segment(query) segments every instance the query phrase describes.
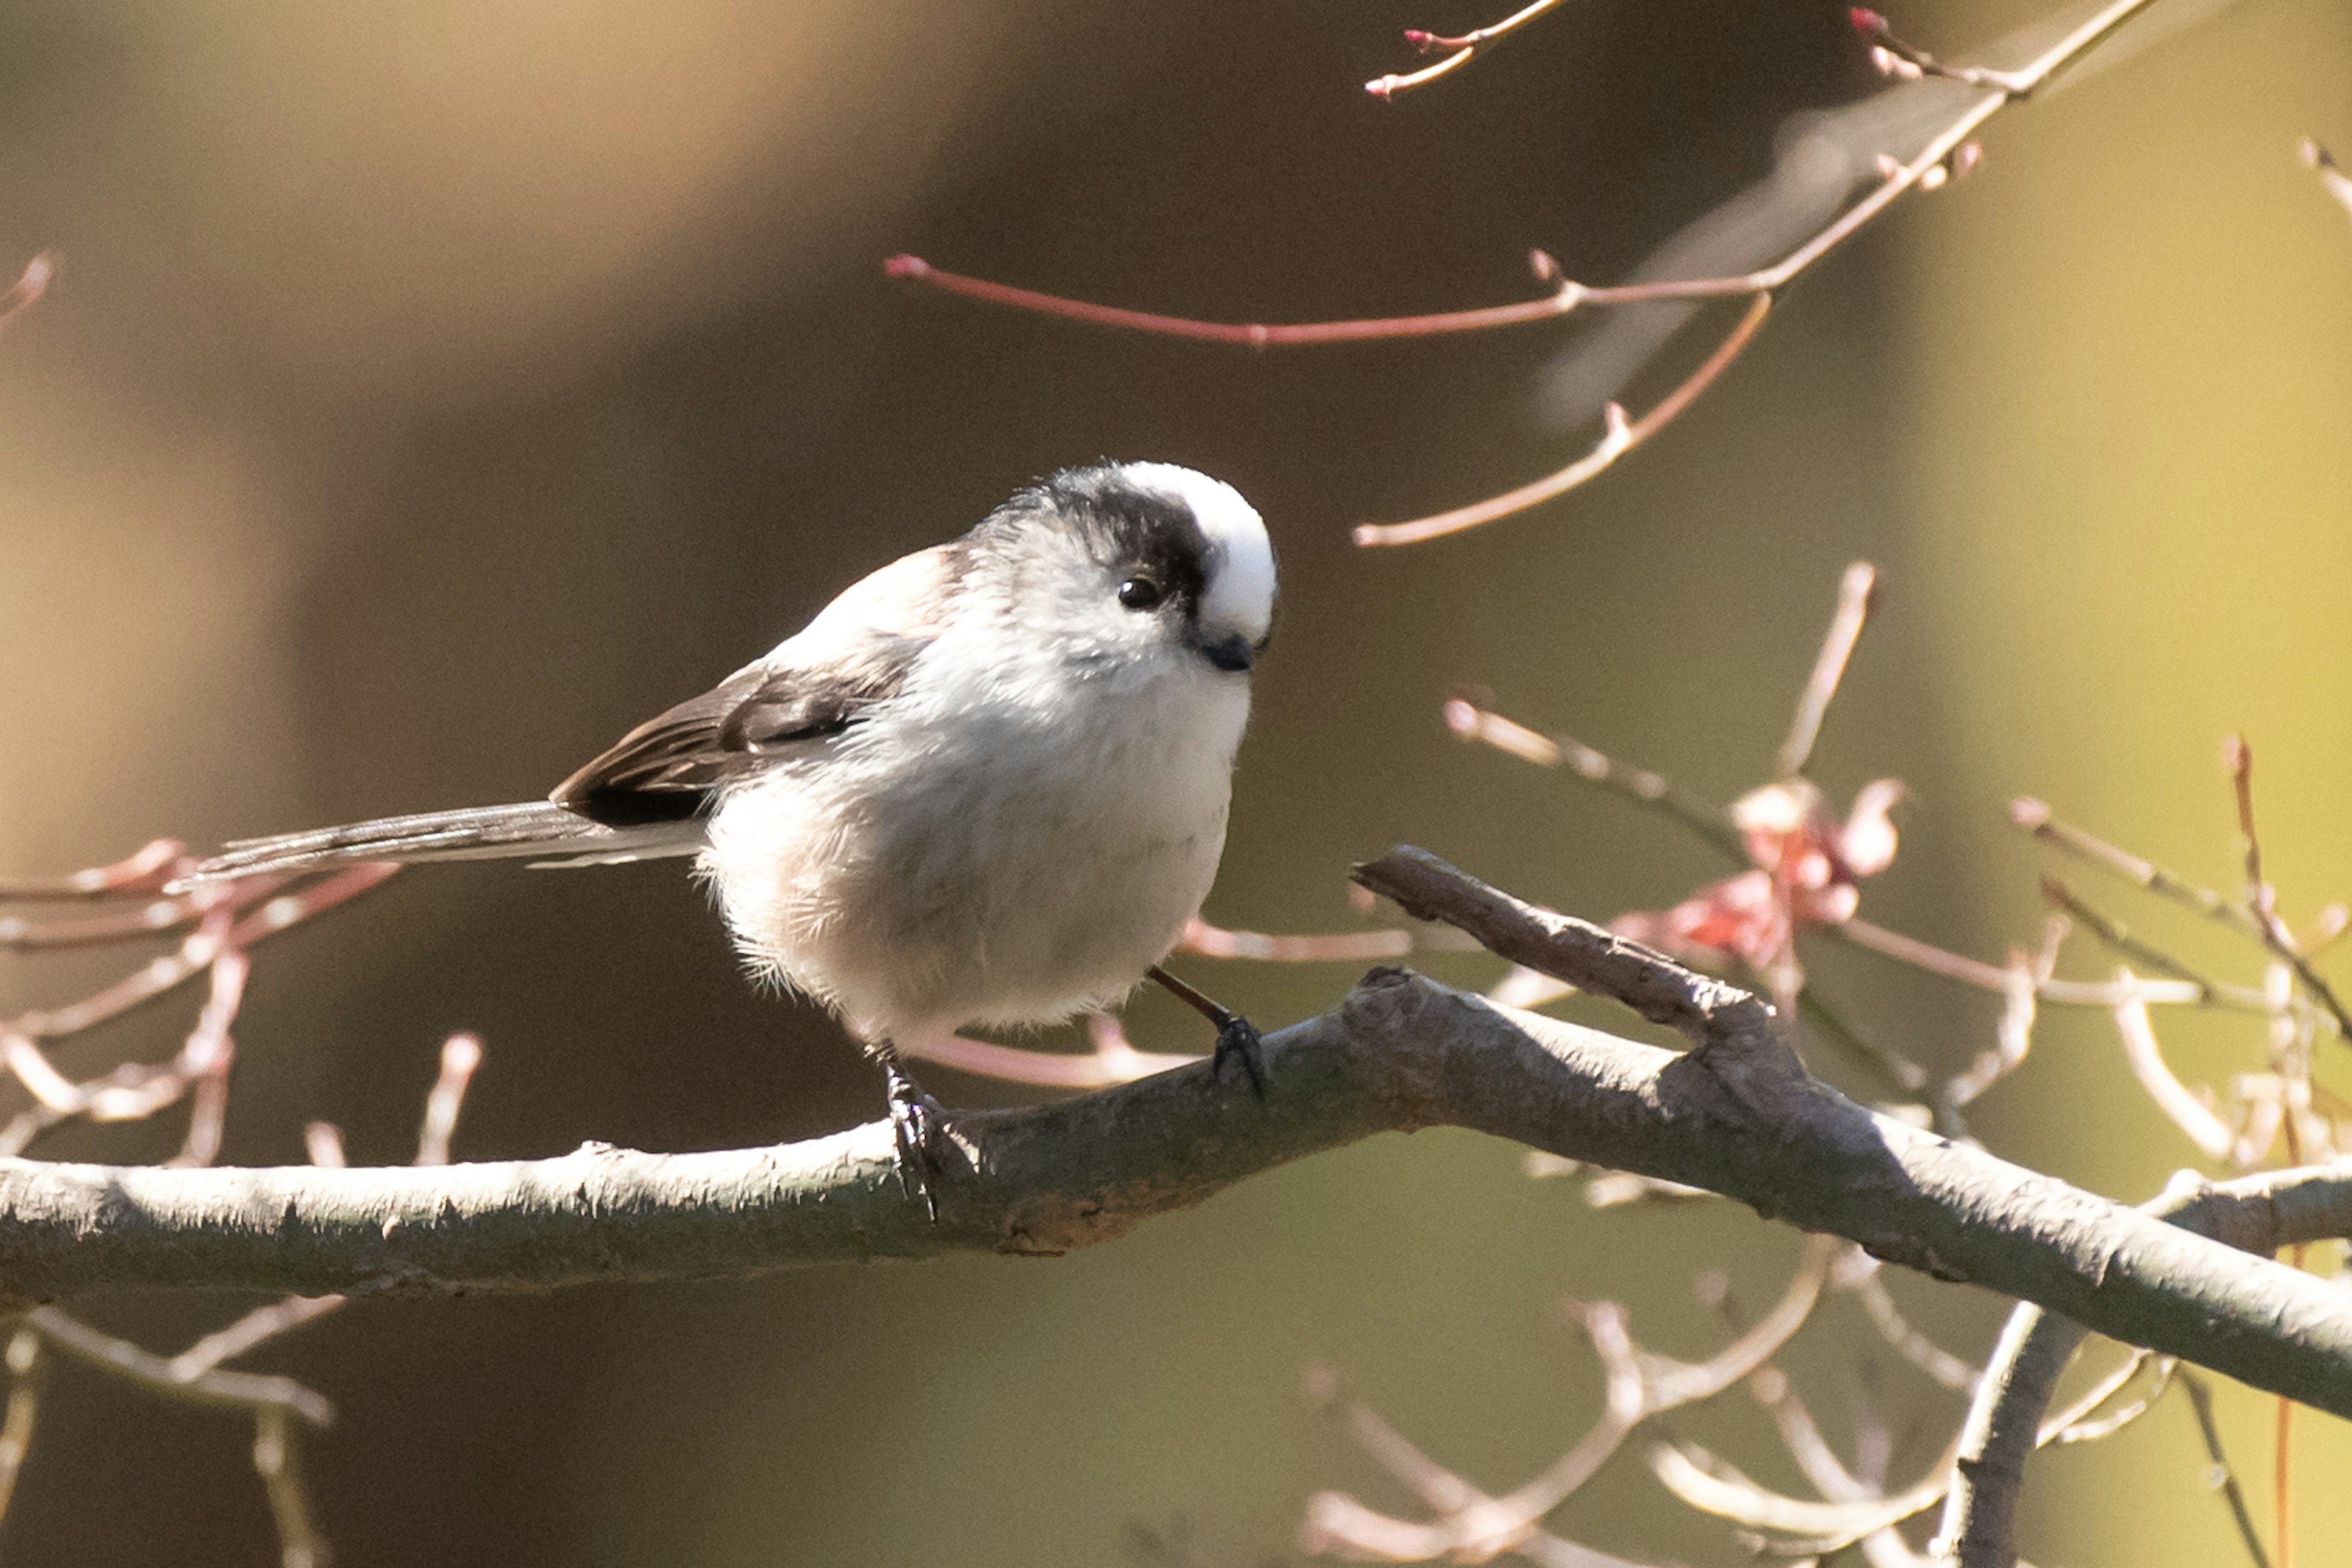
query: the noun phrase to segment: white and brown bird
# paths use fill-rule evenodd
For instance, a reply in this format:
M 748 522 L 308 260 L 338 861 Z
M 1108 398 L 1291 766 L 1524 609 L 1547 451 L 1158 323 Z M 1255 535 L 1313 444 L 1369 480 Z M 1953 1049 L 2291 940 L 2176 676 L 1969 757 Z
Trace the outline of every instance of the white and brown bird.
M 310 870 L 338 863 L 522 858 L 542 865 L 592 865 L 691 855 L 752 972 L 822 1001 L 885 1065 L 902 1155 L 928 1164 L 933 1111 L 898 1068 L 898 1055 L 966 1027 L 1043 1025 L 1117 1002 L 1147 977 L 1159 978 L 1219 1024 L 1216 1066 L 1235 1055 L 1256 1088 L 1255 1031 L 1158 968 L 1208 894 L 1224 846 L 1234 760 L 1250 712 L 1250 676 L 1276 608 L 1276 560 L 1260 515 L 1227 484 L 1165 463 L 1106 463 L 1064 470 L 1018 493 L 957 541 L 908 555 L 854 584 L 798 633 L 713 689 L 645 722 L 537 802 L 405 816 L 238 843 L 200 867 L 194 879 Z

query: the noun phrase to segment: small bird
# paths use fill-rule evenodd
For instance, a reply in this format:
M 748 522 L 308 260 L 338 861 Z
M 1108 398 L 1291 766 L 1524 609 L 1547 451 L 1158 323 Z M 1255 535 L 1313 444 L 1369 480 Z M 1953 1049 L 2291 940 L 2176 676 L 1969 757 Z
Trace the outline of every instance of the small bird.
M 1275 554 L 1260 515 L 1229 485 L 1174 464 L 1106 462 L 1065 469 L 1019 492 L 956 541 L 910 554 L 855 583 L 795 635 L 709 690 L 645 722 L 536 802 L 425 814 L 230 844 L 189 879 L 305 872 L 341 863 L 524 858 L 541 865 L 583 866 L 692 855 L 753 975 L 812 996 L 833 1011 L 884 1067 L 904 1184 L 909 1165 L 935 1173 L 940 1111 L 907 1078 L 899 1058 L 967 1026 L 1043 1026 L 1115 1003 L 1152 977 L 1217 1024 L 1213 1075 L 1234 1057 L 1262 1095 L 1255 1030 L 1159 967 L 1210 891 L 1225 839 L 1234 755 L 1250 713 L 1250 673 L 1267 640 L 1277 595 Z

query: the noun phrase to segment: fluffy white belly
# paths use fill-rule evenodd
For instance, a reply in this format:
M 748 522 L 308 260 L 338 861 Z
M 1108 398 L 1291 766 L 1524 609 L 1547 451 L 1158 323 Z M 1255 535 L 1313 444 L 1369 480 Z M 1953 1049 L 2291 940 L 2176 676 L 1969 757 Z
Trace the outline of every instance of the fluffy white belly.
M 1210 889 L 1224 844 L 1233 757 L 1248 716 L 1248 684 L 1200 665 L 1040 713 L 1016 692 L 962 694 L 953 718 L 893 703 L 806 760 L 782 761 L 770 773 L 728 790 L 712 817 L 701 867 L 716 884 L 735 940 L 757 970 L 827 1003 L 864 1040 L 909 1042 L 967 1026 L 1046 1024 L 1124 996 L 1171 948 Z

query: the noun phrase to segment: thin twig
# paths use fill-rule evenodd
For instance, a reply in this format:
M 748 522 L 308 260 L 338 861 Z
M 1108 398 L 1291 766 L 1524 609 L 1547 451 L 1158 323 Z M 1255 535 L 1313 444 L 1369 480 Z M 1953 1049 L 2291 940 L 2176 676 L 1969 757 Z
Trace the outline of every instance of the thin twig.
M 1746 297 L 1751 301 L 1747 315 L 1695 374 L 1641 420 L 1633 422 L 1617 404 L 1609 404 L 1603 436 L 1587 455 L 1556 474 L 1474 505 L 1405 522 L 1360 525 L 1353 533 L 1360 546 L 1412 543 L 1472 528 L 1551 500 L 1591 479 L 1678 415 L 1752 339 L 1776 293 L 1914 189 L 1939 186 L 1978 130 L 2001 108 L 2037 90 L 2153 1 L 2115 0 L 2026 65 L 2011 71 L 1937 64 L 1937 74 L 1955 76 L 1985 89 L 1905 163 L 1889 162 L 1880 184 L 1774 264 L 1741 275 L 1595 288 L 1562 277 L 1549 299 L 1484 310 L 1376 320 L 1274 325 L 1213 322 L 1103 306 L 942 271 L 918 258 L 898 255 L 885 261 L 885 272 L 978 300 L 1103 325 L 1257 347 L 1423 336 L 1558 319 L 1581 306 Z M 1473 57 L 1463 51 L 1420 75 L 1423 80 L 1454 69 Z
M 1447 728 L 1458 737 L 1480 742 L 1543 767 L 1564 767 L 1581 779 L 1643 805 L 1655 809 L 1735 862 L 1747 864 L 1746 850 L 1725 811 L 1685 793 L 1661 774 L 1622 763 L 1569 736 L 1545 736 L 1490 710 L 1464 693 L 1447 700 L 1443 710 Z
M 2241 1486 L 2230 1464 L 2213 1413 L 2210 1388 L 2201 1375 L 2184 1370 L 2178 1374 L 2195 1415 L 2210 1464 L 2210 1485 L 2221 1492 L 2230 1508 L 2242 1540 L 2255 1568 L 2272 1568 Z
M 18 1327 L 10 1334 L 5 1354 L 10 1380 L 5 1416 L 0 1418 L 0 1518 L 5 1515 L 32 1439 L 47 1372 L 39 1334 L 29 1327 Z
M 116 1373 L 159 1394 L 196 1403 L 249 1408 L 277 1407 L 292 1413 L 311 1425 L 323 1427 L 332 1422 L 333 1407 L 324 1396 L 285 1376 L 207 1369 L 184 1380 L 174 1374 L 172 1361 L 79 1321 L 53 1307 L 40 1306 L 28 1310 L 24 1321 L 55 1347 L 93 1365 Z
M 2248 934 L 2259 934 L 2258 925 L 2242 908 L 2214 890 L 2199 886 L 2158 865 L 2125 850 L 2056 817 L 2048 804 L 2033 797 L 2019 797 L 2010 803 L 2010 818 L 2039 839 L 2118 875 L 2150 894 L 2162 897 Z
M 2045 900 L 2091 933 L 2094 938 L 2127 960 L 2196 986 L 2201 1001 L 2211 999 L 2222 988 L 2181 961 L 2131 936 L 2125 926 L 2084 902 L 2055 878 L 2043 876 L 2040 887 Z
M 2352 1042 L 2352 1016 L 2331 987 L 2314 969 L 2276 912 L 2274 891 L 2263 877 L 2260 847 L 2254 823 L 2251 778 L 2252 763 L 2251 748 L 2242 736 L 2231 736 L 2224 753 L 2232 777 L 2247 879 L 2246 903 L 2266 948 L 2292 968 L 2305 990 L 2335 1020 L 2339 1036 Z
M 299 1469 L 295 1436 L 281 1407 L 266 1406 L 257 1410 L 253 1463 L 263 1482 L 280 1543 L 280 1568 L 325 1568 L 328 1559 L 327 1544 L 316 1527 Z
M 1417 932 L 1399 927 L 1363 931 L 1307 934 L 1273 934 L 1217 927 L 1197 918 L 1187 922 L 1177 951 L 1213 958 L 1287 963 L 1366 963 L 1406 957 L 1422 944 Z
M 2136 998 L 2116 1004 L 2113 1013 L 2133 1072 L 2156 1105 L 2210 1158 L 2225 1159 L 2237 1145 L 2237 1137 L 2206 1105 L 2182 1085 L 2164 1059 L 2144 1001 Z
M 1533 0 L 1530 5 L 1498 22 L 1460 36 L 1439 36 L 1419 29 L 1405 30 L 1406 42 L 1423 55 L 1441 49 L 1454 51 L 1435 63 L 1411 73 L 1385 75 L 1363 84 L 1366 93 L 1390 101 L 1398 93 L 1419 88 L 1467 64 L 1481 49 L 1557 6 L 1562 0 Z
M 1570 1304 L 1602 1364 L 1606 1392 L 1601 1416 L 1559 1460 L 1508 1494 L 1491 1496 L 1428 1458 L 1365 1405 L 1354 1406 L 1351 1426 L 1360 1444 L 1438 1516 L 1427 1521 L 1404 1520 L 1381 1512 L 1341 1492 L 1323 1492 L 1310 1500 L 1301 1538 L 1310 1551 L 1418 1562 L 1442 1557 L 1478 1563 L 1504 1551 L 1517 1551 L 1544 1517 L 1576 1493 L 1643 1424 L 1676 1408 L 1713 1397 L 1747 1379 L 1790 1338 L 1811 1314 L 1835 1247 L 1819 1237 L 1810 1239 L 1802 1260 L 1776 1307 L 1717 1355 L 1703 1363 L 1685 1363 L 1642 1351 L 1630 1338 L 1624 1310 L 1613 1302 Z
M 901 1048 L 908 1054 L 982 1077 L 1045 1087 L 1096 1089 L 1131 1082 L 1204 1059 L 1195 1055 L 1141 1052 L 1133 1047 L 1115 1016 L 1099 1012 L 1087 1020 L 1092 1048 L 1084 1054 L 1012 1047 L 958 1036 L 910 1043 Z
M 1776 777 L 1787 780 L 1803 773 L 1829 707 L 1835 694 L 1875 599 L 1876 572 L 1872 563 L 1858 562 L 1849 566 L 1842 579 L 1837 607 L 1812 670 L 1804 688 L 1792 725 L 1779 755 Z
M 121 861 L 52 878 L 0 879 L 0 901 L 27 901 L 95 899 L 133 892 L 152 893 L 194 867 L 194 858 L 186 855 L 184 843 L 173 839 L 155 839 Z
M 1761 327 L 1774 297 L 1761 290 L 1753 296 L 1747 312 L 1701 364 L 1639 419 L 1630 421 L 1622 406 L 1612 401 L 1606 406 L 1603 437 L 1582 458 L 1552 474 L 1472 505 L 1409 521 L 1386 524 L 1359 524 L 1352 531 L 1353 542 L 1361 548 L 1412 544 L 1465 531 L 1523 511 L 1579 488 L 1609 468 L 1677 417 L 1740 353 Z

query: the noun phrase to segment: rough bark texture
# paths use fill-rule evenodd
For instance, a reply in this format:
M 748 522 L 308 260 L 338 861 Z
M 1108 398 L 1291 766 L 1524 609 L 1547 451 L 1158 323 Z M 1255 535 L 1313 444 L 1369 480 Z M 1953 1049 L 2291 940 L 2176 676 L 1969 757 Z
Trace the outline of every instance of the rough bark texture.
M 1940 1536 L 1962 1568 L 2009 1568 L 2015 1563 L 2014 1523 L 2026 1466 L 2060 1375 L 2087 1334 L 2084 1326 L 2026 1301 L 2012 1311 L 1970 1406 L 1956 1457 L 1955 1484 L 1948 1497 Z M 2325 1169 L 2264 1173 L 2211 1185 L 2185 1173 L 2146 1209 L 2167 1222 L 2247 1252 L 2266 1257 L 2287 1246 L 2345 1236 L 2352 1225 L 2352 1173 Z
M 1338 1007 L 1267 1039 L 1265 1101 L 1196 1066 L 1043 1108 L 959 1115 L 935 1223 L 899 1192 L 884 1122 L 795 1145 L 666 1156 L 591 1145 L 561 1159 L 419 1169 L 157 1169 L 0 1161 L 0 1298 L 41 1301 L 99 1285 L 328 1291 L 541 1288 L 587 1280 L 733 1277 L 796 1265 L 982 1250 L 1047 1255 L 1114 1238 L 1148 1215 L 1192 1205 L 1252 1173 L 1380 1131 L 1459 1125 L 1562 1155 L 1713 1190 L 1806 1229 L 1849 1237 L 1885 1259 L 2030 1300 L 2116 1338 L 2155 1348 L 2341 1415 L 2352 1415 L 2352 1303 L 2317 1279 L 1864 1109 L 1804 1074 L 1758 1000 L 1589 926 L 1528 908 L 1424 856 L 1411 852 L 1363 869 L 1366 882 L 1470 931 L 1500 952 L 1636 1005 L 1702 1042 L 1683 1055 L 1497 1005 L 1397 970 L 1374 970 Z M 2335 1214 L 2344 1197 L 2314 1190 L 2297 1200 Z

